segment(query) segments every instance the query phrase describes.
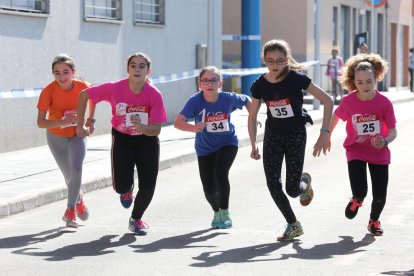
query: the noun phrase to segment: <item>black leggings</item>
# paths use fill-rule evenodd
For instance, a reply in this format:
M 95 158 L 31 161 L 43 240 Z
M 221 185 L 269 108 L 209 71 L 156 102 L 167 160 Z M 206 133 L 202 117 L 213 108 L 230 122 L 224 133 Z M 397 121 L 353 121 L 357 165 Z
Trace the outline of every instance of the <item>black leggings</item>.
M 284 157 L 286 158 L 286 192 L 289 196 L 294 198 L 299 196 L 303 192 L 300 188 L 300 183 L 304 161 L 307 136 L 305 127 L 292 130 L 276 130 L 266 126 L 263 145 L 263 162 L 268 188 L 274 201 L 289 225 L 297 221 L 288 199 L 282 188 L 281 170 Z
M 131 190 L 134 184 L 134 170 L 136 165 L 138 176 L 138 192 L 134 202 L 134 206 L 131 215 L 133 219 L 141 219 L 145 211 L 152 200 L 155 189 L 159 166 L 159 159 L 160 147 L 158 137 L 141 135 L 135 136 L 124 134 L 112 129 L 112 145 L 111 154 L 113 187 L 118 194 L 123 194 Z
M 370 219 L 374 220 L 378 220 L 386 202 L 387 190 L 389 173 L 388 170 L 389 165 L 368 164 L 369 171 L 371 176 L 373 200 L 371 206 L 371 210 Z M 353 196 L 357 199 L 362 200 L 367 196 L 368 187 L 367 176 L 367 162 L 359 160 L 353 160 L 348 163 L 348 169 L 351 188 Z
M 217 212 L 221 209 L 228 209 L 229 205 L 230 187 L 229 178 L 228 180 L 229 171 L 237 154 L 238 147 L 234 146 L 226 146 L 216 151 L 205 156 L 198 156 L 198 161 L 200 177 L 201 179 L 205 196 L 214 211 Z

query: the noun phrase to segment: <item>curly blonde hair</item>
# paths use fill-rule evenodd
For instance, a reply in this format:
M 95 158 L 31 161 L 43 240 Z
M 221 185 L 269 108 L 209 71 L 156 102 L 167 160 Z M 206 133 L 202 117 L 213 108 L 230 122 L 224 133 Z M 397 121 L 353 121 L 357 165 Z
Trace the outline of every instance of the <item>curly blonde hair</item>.
M 340 81 L 345 88 L 349 91 L 356 90 L 355 79 L 355 72 L 360 71 L 364 71 L 368 70 L 373 72 L 376 83 L 382 81 L 384 77 L 388 70 L 388 64 L 379 54 L 370 54 L 361 54 L 350 57 L 346 62 L 342 70 L 342 75 Z

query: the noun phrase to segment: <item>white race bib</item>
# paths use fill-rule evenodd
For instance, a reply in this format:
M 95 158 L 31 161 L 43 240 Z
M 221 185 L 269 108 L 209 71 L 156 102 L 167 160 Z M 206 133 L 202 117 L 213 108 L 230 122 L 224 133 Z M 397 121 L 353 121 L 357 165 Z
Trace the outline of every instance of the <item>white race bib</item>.
M 77 110 L 75 109 L 71 110 L 68 110 L 64 111 L 64 113 L 62 117 L 62 121 L 63 120 L 68 116 L 73 115 L 77 115 Z M 74 123 L 70 123 L 62 126 L 60 127 L 61 129 L 64 128 L 75 126 L 76 126 L 76 120 Z
M 127 106 L 126 109 L 126 127 L 130 127 L 134 125 L 131 122 L 131 117 L 133 116 L 137 116 L 140 118 L 141 122 L 141 124 L 146 125 L 148 125 L 148 109 L 147 107 L 139 106 Z
M 219 114 L 217 115 L 211 116 L 207 116 L 205 119 L 206 128 L 208 132 L 222 132 L 229 131 L 229 125 L 228 118 L 227 114 Z
M 355 117 L 355 122 L 357 133 L 359 136 L 364 135 L 373 135 L 380 134 L 380 120 L 379 120 L 377 115 L 359 115 Z
M 272 117 L 277 118 L 286 118 L 293 117 L 294 115 L 292 107 L 290 103 L 290 99 L 288 98 L 286 99 L 281 100 L 267 101 L 266 103 L 271 113 Z

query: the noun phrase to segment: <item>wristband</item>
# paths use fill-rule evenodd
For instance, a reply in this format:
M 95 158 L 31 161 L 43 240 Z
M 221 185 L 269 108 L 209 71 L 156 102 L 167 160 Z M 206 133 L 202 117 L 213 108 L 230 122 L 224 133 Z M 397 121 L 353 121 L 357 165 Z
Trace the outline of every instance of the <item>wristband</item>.
M 329 129 L 327 128 L 322 128 L 321 127 L 320 132 L 330 133 Z
M 388 146 L 388 142 L 384 137 L 384 146 L 382 147 L 387 147 Z
M 90 122 L 95 123 L 96 121 L 96 119 L 94 118 L 88 118 L 87 121 L 92 121 Z

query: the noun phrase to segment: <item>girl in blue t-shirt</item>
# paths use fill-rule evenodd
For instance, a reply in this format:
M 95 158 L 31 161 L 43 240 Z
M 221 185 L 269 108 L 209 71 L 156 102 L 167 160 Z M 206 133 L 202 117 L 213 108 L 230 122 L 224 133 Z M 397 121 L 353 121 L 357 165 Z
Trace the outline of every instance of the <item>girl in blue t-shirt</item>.
M 288 224 L 283 234 L 276 239 L 280 240 L 290 240 L 303 234 L 301 224 L 297 220 L 286 195 L 282 188 L 281 171 L 284 158 L 286 166 L 286 193 L 291 197 L 300 197 L 300 202 L 303 206 L 307 206 L 313 198 L 313 192 L 310 175 L 303 172 L 306 143 L 307 137 L 305 124 L 312 121 L 303 108 L 303 89 L 307 91 L 323 103 L 324 109 L 322 126 L 320 135 L 314 147 L 313 156 L 319 156 L 321 152 L 326 153 L 328 146 L 328 128 L 333 108 L 333 102 L 329 95 L 316 85 L 305 75 L 296 70 L 305 69 L 292 58 L 288 43 L 283 40 L 272 40 L 264 44 L 262 58 L 269 71 L 258 78 L 251 86 L 252 98 L 252 105 L 248 121 L 249 134 L 252 148 L 251 157 L 256 160 L 261 159 L 256 142 L 256 128 L 257 114 L 262 101 L 267 105 L 267 117 L 263 145 L 263 164 L 268 187 L 272 197 Z
M 230 185 L 228 177 L 229 171 L 236 156 L 238 149 L 238 139 L 235 132 L 235 128 L 230 119 L 232 112 L 245 106 L 249 112 L 251 105 L 251 98 L 247 96 L 228 92 L 218 92 L 222 84 L 221 75 L 219 69 L 213 66 L 207 66 L 200 71 L 199 78 L 199 85 L 200 91 L 191 96 L 183 108 L 174 121 L 174 126 L 178 129 L 196 133 L 195 144 L 196 153 L 198 157 L 199 172 L 205 196 L 214 211 L 214 216 L 211 226 L 214 228 L 228 228 L 232 226 L 232 221 L 228 210 L 229 206 Z M 194 124 L 188 123 L 188 119 L 194 119 Z

